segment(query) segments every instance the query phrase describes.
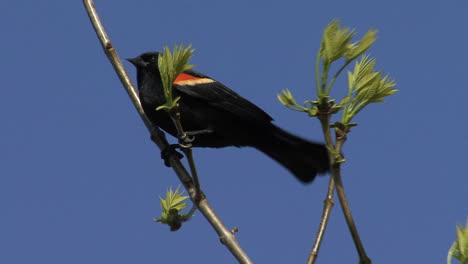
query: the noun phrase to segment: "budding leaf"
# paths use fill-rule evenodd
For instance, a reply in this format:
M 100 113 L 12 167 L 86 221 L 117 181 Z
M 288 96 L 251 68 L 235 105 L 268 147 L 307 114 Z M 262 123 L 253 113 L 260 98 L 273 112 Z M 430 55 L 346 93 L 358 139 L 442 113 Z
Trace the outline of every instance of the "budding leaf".
M 397 92 L 397 90 L 393 88 L 396 84 L 395 80 L 390 80 L 389 76 L 382 77 L 382 72 L 374 70 L 376 60 L 365 55 L 356 64 L 353 72 L 348 72 L 348 96 L 343 99 L 342 103 L 344 106 L 343 117 L 342 122 L 346 124 L 350 122 L 352 118 L 370 103 L 384 102 L 384 98 Z
M 452 255 L 463 264 L 468 263 L 468 220 L 465 228 L 461 227 L 462 226 L 457 226 L 457 237 L 455 254 Z
M 350 61 L 355 59 L 361 55 L 369 49 L 376 40 L 377 38 L 376 36 L 378 31 L 376 30 L 369 30 L 363 37 L 360 41 L 357 42 L 350 45 L 345 53 L 345 57 Z
M 157 108 L 157 110 L 164 109 L 170 111 L 173 107 L 177 106 L 177 101 L 181 98 L 173 98 L 172 94 L 173 84 L 178 75 L 183 72 L 195 66 L 188 63 L 193 54 L 194 50 L 190 44 L 187 48 L 183 45 L 174 45 L 173 52 L 172 54 L 170 50 L 166 45 L 163 50 L 163 53 L 159 55 L 158 61 L 158 65 L 164 90 L 165 100 L 166 98 L 166 104 Z
M 324 31 L 320 53 L 320 55 L 325 65 L 333 62 L 344 56 L 348 49 L 353 45 L 349 43 L 354 36 L 356 31 L 346 27 L 341 29 L 341 23 L 335 19 L 330 23 Z
M 161 218 L 156 218 L 155 221 L 160 223 L 169 225 L 171 227 L 171 231 L 174 231 L 180 228 L 181 224 L 186 220 L 184 215 L 179 214 L 179 212 L 186 208 L 187 204 L 185 201 L 188 197 L 183 195 L 183 191 L 180 191 L 180 186 L 174 191 L 170 187 L 166 193 L 166 198 L 164 199 L 160 197 L 160 204 L 162 209 Z
M 309 110 L 308 108 L 301 106 L 298 104 L 297 103 L 291 92 L 290 93 L 289 89 L 284 89 L 281 93 L 277 95 L 278 100 L 285 106 L 290 109 L 297 111 L 304 112 L 308 112 Z

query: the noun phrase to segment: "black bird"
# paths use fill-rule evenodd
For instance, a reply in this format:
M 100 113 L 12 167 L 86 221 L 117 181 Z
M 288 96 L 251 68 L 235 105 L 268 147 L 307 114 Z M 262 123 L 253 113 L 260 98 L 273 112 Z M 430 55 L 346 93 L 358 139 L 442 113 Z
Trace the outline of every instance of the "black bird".
M 193 70 L 188 70 L 178 76 L 174 82 L 173 93 L 175 97 L 180 96 L 179 106 L 182 126 L 185 131 L 202 131 L 194 137 L 193 147 L 199 147 L 220 148 L 229 146 L 242 147 L 248 146 L 256 148 L 270 157 L 292 172 L 299 180 L 305 183 L 311 182 L 317 174 L 329 171 L 329 164 L 328 151 L 324 145 L 308 141 L 293 135 L 272 124 L 273 119 L 261 109 L 214 79 Z M 128 60 L 136 67 L 139 96 L 145 113 L 154 124 L 173 136 L 177 137 L 177 131 L 168 113 L 164 110 L 155 111 L 155 109 L 166 102 L 158 65 L 159 52 L 149 52 Z

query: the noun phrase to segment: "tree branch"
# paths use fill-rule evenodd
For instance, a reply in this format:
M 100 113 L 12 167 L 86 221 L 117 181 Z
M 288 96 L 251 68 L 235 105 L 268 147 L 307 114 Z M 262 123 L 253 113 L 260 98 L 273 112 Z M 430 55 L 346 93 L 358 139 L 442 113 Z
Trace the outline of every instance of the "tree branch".
M 371 259 L 367 255 L 361 240 L 356 226 L 346 197 L 342 180 L 341 175 L 341 163 L 336 163 L 332 170 L 332 177 L 336 184 L 336 188 L 341 207 L 351 234 L 358 253 L 360 259 L 359 264 L 371 264 Z M 347 134 L 349 130 L 344 131 L 337 127 L 335 128 L 336 142 L 336 149 L 337 153 L 341 154 L 341 150 L 343 145 L 346 140 Z
M 334 189 L 336 188 L 341 207 L 354 242 L 360 259 L 360 264 L 370 264 L 371 260 L 366 254 L 364 247 L 362 243 L 356 226 L 353 219 L 349 205 L 346 198 L 341 176 L 341 163 L 336 161 L 336 155 L 341 155 L 342 147 L 346 140 L 347 134 L 350 130 L 343 130 L 337 127 L 335 129 L 336 147 L 333 143 L 331 133 L 330 124 L 331 112 L 330 114 L 331 106 L 328 102 L 324 105 L 320 105 L 317 116 L 321 123 L 321 124 L 328 150 L 333 150 L 334 154 L 330 152 L 331 175 L 326 198 L 324 201 L 324 206 L 321 220 L 315 242 L 307 260 L 307 264 L 313 264 L 317 258 L 319 249 L 323 238 L 330 214 L 334 204 L 333 196 Z
M 163 133 L 158 127 L 154 126 L 145 114 L 141 106 L 137 91 L 131 81 L 123 66 L 121 61 L 116 51 L 107 35 L 101 22 L 92 0 L 83 0 L 84 5 L 91 22 L 103 48 L 105 53 L 113 66 L 120 80 L 128 94 L 140 116 L 151 134 L 151 138 L 160 149 L 165 149 L 168 145 Z M 229 231 L 214 211 L 206 198 L 197 201 L 196 196 L 196 191 L 191 178 L 187 171 L 180 162 L 174 155 L 169 155 L 169 161 L 171 166 L 186 189 L 192 201 L 211 225 L 218 235 L 221 241 L 240 263 L 244 263 L 249 264 L 253 263 L 237 242 L 236 238 L 233 233 Z
M 329 217 L 332 209 L 335 203 L 333 198 L 335 185 L 333 178 L 334 177 L 330 177 L 329 185 L 326 197 L 324 201 L 324 205 L 321 219 L 319 227 L 315 241 L 312 249 L 307 260 L 307 264 L 313 264 L 318 257 L 318 253 L 328 222 Z
M 321 219 L 314 244 L 307 260 L 307 264 L 314 264 L 318 256 L 318 252 L 320 248 L 321 244 L 328 222 L 331 211 L 334 205 L 334 198 L 333 200 L 335 185 L 334 176 L 330 177 L 328 189 L 326 197 L 324 201 L 324 205 Z M 325 109 L 319 109 L 317 116 L 320 121 L 326 144 L 328 149 L 335 149 L 332 138 L 330 128 L 330 119 L 329 106 Z M 335 162 L 335 158 L 333 154 L 329 151 L 330 168 L 332 168 Z

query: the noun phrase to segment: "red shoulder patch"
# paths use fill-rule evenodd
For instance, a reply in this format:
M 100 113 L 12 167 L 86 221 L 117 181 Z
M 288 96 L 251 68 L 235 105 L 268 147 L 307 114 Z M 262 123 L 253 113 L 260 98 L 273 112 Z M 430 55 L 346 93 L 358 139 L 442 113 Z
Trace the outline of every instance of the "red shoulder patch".
M 196 77 L 194 76 L 189 74 L 183 73 L 182 73 L 178 75 L 174 82 L 175 83 L 182 82 L 180 81 L 195 80 L 200 79 L 202 78 Z
M 197 77 L 186 73 L 182 73 L 178 75 L 174 82 L 174 84 L 179 85 L 187 85 L 194 86 L 192 85 L 211 83 L 216 82 L 212 79 L 208 78 L 203 78 Z

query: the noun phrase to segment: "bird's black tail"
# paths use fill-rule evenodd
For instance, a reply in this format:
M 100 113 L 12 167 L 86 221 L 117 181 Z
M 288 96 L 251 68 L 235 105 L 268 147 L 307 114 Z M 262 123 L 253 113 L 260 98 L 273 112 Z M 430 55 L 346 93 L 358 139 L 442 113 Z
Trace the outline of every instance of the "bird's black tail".
M 295 175 L 301 182 L 306 183 L 312 182 L 318 173 L 324 173 L 329 171 L 329 158 L 327 149 L 323 144 L 315 143 L 306 140 L 289 133 L 273 125 L 271 129 L 260 137 L 259 138 L 254 147 L 258 149 L 282 165 Z

